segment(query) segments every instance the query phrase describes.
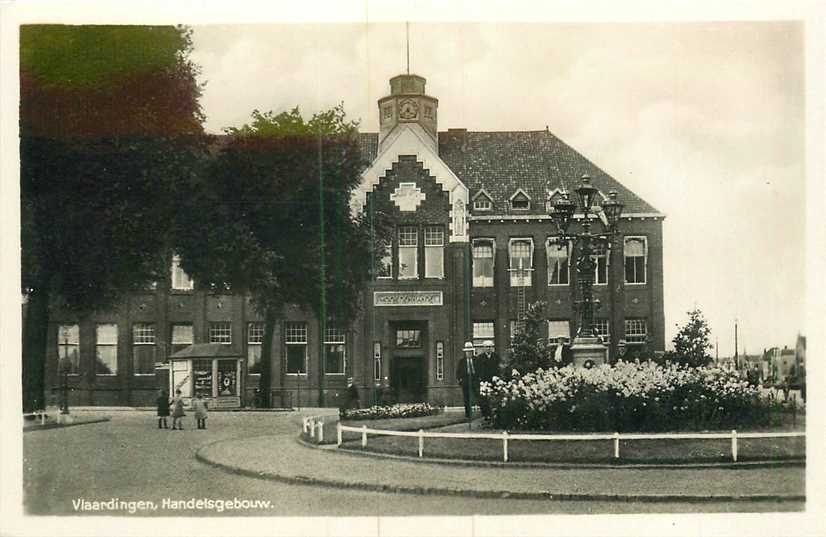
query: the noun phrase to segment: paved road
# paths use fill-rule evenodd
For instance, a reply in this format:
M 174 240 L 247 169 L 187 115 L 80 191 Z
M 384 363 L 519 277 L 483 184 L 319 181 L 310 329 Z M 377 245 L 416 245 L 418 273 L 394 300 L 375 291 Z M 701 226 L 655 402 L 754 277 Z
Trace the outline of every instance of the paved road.
M 286 484 L 232 474 L 197 461 L 194 455 L 198 448 L 215 441 L 266 435 L 296 435 L 299 426 L 297 414 L 261 413 L 211 413 L 207 431 L 193 430 L 189 420 L 185 431 L 157 430 L 152 413 L 135 411 L 108 412 L 111 422 L 24 433 L 24 503 L 28 514 L 47 515 L 85 514 L 75 509 L 72 502 L 80 499 L 95 500 L 152 501 L 159 510 L 137 510 L 134 516 L 225 516 L 251 515 L 260 516 L 313 515 L 363 516 L 588 513 L 707 512 L 795 511 L 803 508 L 802 504 L 791 502 L 746 502 L 701 504 L 576 502 L 488 499 L 365 492 Z M 191 498 L 259 500 L 272 502 L 270 507 L 227 511 L 192 509 L 163 509 L 164 498 L 186 501 Z M 84 513 L 129 516 L 128 511 Z M 284 456 L 274 443 L 271 456 L 275 458 Z

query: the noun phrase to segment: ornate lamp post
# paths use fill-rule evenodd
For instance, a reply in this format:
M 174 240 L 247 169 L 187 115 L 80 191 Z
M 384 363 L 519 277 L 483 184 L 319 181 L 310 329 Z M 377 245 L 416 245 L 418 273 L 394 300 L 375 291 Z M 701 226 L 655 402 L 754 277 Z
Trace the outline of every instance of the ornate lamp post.
M 579 297 L 576 304 L 579 315 L 578 329 L 571 348 L 574 364 L 580 366 L 590 361 L 597 364 L 607 362 L 607 348 L 595 333 L 593 327 L 594 311 L 598 304 L 594 299 L 592 288 L 594 281 L 596 264 L 592 257 L 596 247 L 606 248 L 618 233 L 617 227 L 624 205 L 616 199 L 617 191 L 611 191 L 608 199 L 601 204 L 607 223 L 603 225 L 603 234 L 592 234 L 591 230 L 594 199 L 598 191 L 590 182 L 591 178 L 587 174 L 582 176 L 580 185 L 575 190 L 583 215 L 582 222 L 582 232 L 569 234 L 568 229 L 577 207 L 576 203 L 569 199 L 566 191 L 553 203 L 550 215 L 556 225 L 559 248 L 567 248 L 569 243 L 579 246 L 576 264 L 576 279 L 579 291 Z

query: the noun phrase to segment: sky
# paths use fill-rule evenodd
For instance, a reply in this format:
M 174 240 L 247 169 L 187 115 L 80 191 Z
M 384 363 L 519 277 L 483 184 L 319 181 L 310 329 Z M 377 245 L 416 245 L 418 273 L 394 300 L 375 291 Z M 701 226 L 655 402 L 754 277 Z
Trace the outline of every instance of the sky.
M 668 216 L 664 222 L 664 262 L 666 339 L 669 343 L 689 310 L 699 306 L 708 320 L 721 357 L 733 355 L 735 318 L 739 327 L 739 352 L 757 353 L 770 346 L 793 346 L 798 332 L 805 333 L 805 120 L 804 35 L 801 23 L 776 21 L 721 23 L 414 23 L 410 25 L 410 71 L 427 78 L 427 93 L 439 99 L 439 131 L 451 128 L 485 131 L 548 129 Z M 206 128 L 213 132 L 247 122 L 253 109 L 278 112 L 298 106 L 305 115 L 343 103 L 348 116 L 360 120 L 362 132 L 378 131 L 377 100 L 390 93 L 388 79 L 407 70 L 405 22 L 367 23 L 227 25 L 195 26 L 192 59 L 200 65 Z

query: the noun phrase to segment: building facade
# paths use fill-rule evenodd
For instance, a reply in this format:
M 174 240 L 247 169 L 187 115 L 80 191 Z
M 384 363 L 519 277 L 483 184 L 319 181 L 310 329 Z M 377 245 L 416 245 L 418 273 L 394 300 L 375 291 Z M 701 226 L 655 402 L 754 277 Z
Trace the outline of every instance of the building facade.
M 426 79 L 416 75 L 401 75 L 390 79 L 390 94 L 379 101 L 380 132 L 360 135 L 367 167 L 350 203 L 353 211 L 380 211 L 391 216 L 394 226 L 391 243 L 378 246 L 373 277 L 365 287 L 363 315 L 346 326 L 327 325 L 323 335 L 313 314 L 298 307 L 286 307 L 276 327 L 273 346 L 271 403 L 276 406 L 340 405 L 350 378 L 358 386 L 362 404 L 373 401 L 379 388 L 396 400 L 456 404 L 462 401 L 455 374 L 464 341 L 494 341 L 497 354 L 504 355 L 529 303 L 546 301 L 544 335 L 552 340 L 572 339 L 577 331 L 574 245 L 557 243 L 549 209 L 555 198 L 573 190 L 585 173 L 599 191 L 597 205 L 613 190 L 624 205 L 619 236 L 595 254 L 594 294 L 600 305 L 595 315 L 595 328 L 609 348 L 609 360 L 617 360 L 624 346 L 630 356 L 664 350 L 663 267 L 662 223 L 665 216 L 548 131 L 470 132 L 464 129 L 438 130 L 438 100 L 426 93 Z M 221 399 L 227 406 L 255 404 L 260 372 L 263 323 L 247 297 L 197 288 L 171 258 L 170 280 L 143 294 L 130 297 L 118 310 L 78 319 L 56 313 L 50 332 L 49 386 L 58 386 L 58 357 L 73 363 L 68 379 L 72 404 L 143 405 L 152 404 L 158 389 L 182 387 Z M 172 356 L 194 344 L 222 345 L 225 353 L 205 349 L 193 359 Z M 573 232 L 582 220 L 581 214 L 574 216 Z M 593 228 L 600 229 L 598 206 Z

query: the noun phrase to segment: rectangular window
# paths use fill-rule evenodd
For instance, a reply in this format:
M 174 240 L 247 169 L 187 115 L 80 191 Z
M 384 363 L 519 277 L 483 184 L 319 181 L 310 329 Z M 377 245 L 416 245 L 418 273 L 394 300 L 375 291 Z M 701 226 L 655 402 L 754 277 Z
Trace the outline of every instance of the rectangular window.
M 374 264 L 375 262 L 374 272 L 376 279 L 387 279 L 392 278 L 392 248 L 390 244 L 382 242 L 379 242 L 376 246 L 375 257 Z
M 248 322 L 247 339 L 247 374 L 261 374 L 261 358 L 264 335 L 264 322 Z
M 324 345 L 325 353 L 325 374 L 341 375 L 345 374 L 346 368 L 346 335 L 344 331 L 334 326 L 328 325 L 325 331 Z
M 213 394 L 213 375 L 212 360 L 208 359 L 193 360 L 193 376 L 194 396 L 200 395 L 204 397 L 211 398 Z
M 399 227 L 398 234 L 398 275 L 399 279 L 414 279 L 418 277 L 418 231 L 416 227 L 412 226 Z
M 209 343 L 226 344 L 231 344 L 231 322 L 225 321 L 209 322 Z
M 422 347 L 421 339 L 421 330 L 415 329 L 396 329 L 396 348 L 403 349 L 417 349 Z
M 155 325 L 147 323 L 135 323 L 133 326 L 133 375 L 154 375 L 154 365 L 156 358 L 156 350 Z
M 381 381 L 382 375 L 382 366 L 381 362 L 382 358 L 381 349 L 381 343 L 377 341 L 373 343 L 374 373 L 374 381 L 378 382 Z
M 190 290 L 194 289 L 194 282 L 190 277 L 180 266 L 180 256 L 176 255 L 172 258 L 171 281 L 172 290 Z
M 307 344 L 308 340 L 306 323 L 302 322 L 285 322 L 285 340 L 287 352 L 287 356 L 286 373 L 294 375 L 303 374 L 307 374 Z
M 647 328 L 645 319 L 625 319 L 625 338 L 627 344 L 645 344 L 647 337 Z
M 425 278 L 444 278 L 444 231 L 442 227 L 438 226 L 427 226 L 424 231 L 425 249 Z
M 510 320 L 509 323 L 510 334 L 510 338 L 511 342 L 512 342 L 516 335 L 520 333 L 524 330 L 524 321 Z
M 473 239 L 473 287 L 494 287 L 494 266 L 495 242 L 491 239 Z
M 593 328 L 595 333 L 602 339 L 603 343 L 607 344 L 610 342 L 610 338 L 609 319 L 594 319 L 593 324 Z
M 194 340 L 193 333 L 193 326 L 190 324 L 173 324 L 171 327 L 171 335 L 170 339 L 171 355 L 193 344 Z
M 58 328 L 58 369 L 59 373 L 63 373 L 63 367 L 66 367 L 66 372 L 70 375 L 77 375 L 80 373 L 79 346 L 79 325 L 76 324 L 72 325 L 60 325 Z
M 646 237 L 625 237 L 624 242 L 625 283 L 630 284 L 642 284 L 646 283 L 647 254 L 647 248 Z
M 595 268 L 594 283 L 600 285 L 607 284 L 608 272 L 608 252 L 606 247 L 597 244 L 593 246 L 595 254 L 591 257 L 595 264 Z
M 436 341 L 436 380 L 440 381 L 444 379 L 444 345 L 442 341 Z
M 557 239 L 553 238 L 549 238 L 546 246 L 548 262 L 548 285 L 569 285 L 569 278 L 570 264 L 568 251 L 570 246 L 566 243 L 562 243 Z
M 531 286 L 533 266 L 533 241 L 529 238 L 520 238 L 518 239 L 511 239 L 509 248 L 510 258 L 510 264 L 509 268 L 511 287 L 524 287 Z
M 483 195 L 474 200 L 474 210 L 481 211 L 488 211 L 492 209 L 492 204 L 490 200 Z
M 558 343 L 563 340 L 570 340 L 570 320 L 548 320 L 548 337 L 549 343 L 554 344 Z
M 117 324 L 98 324 L 96 327 L 96 367 L 95 371 L 96 375 L 104 376 L 117 375 L 117 357 L 118 329 Z
M 477 350 L 481 348 L 486 340 L 492 340 L 495 344 L 495 334 L 494 321 L 473 321 L 473 342 L 474 346 Z

